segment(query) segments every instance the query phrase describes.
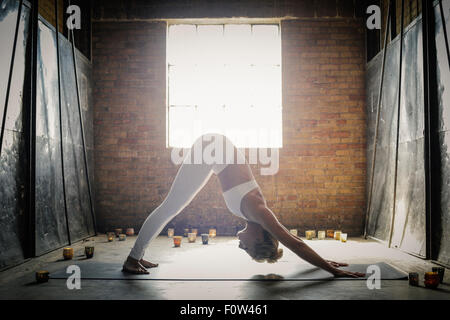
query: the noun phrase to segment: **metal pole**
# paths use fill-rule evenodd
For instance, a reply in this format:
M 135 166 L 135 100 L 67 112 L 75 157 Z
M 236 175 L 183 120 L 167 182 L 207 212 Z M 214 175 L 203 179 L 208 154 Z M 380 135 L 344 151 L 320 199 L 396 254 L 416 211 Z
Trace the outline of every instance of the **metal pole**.
M 432 245 L 434 241 L 440 241 L 440 239 L 433 238 L 440 234 L 439 225 L 437 230 L 433 225 L 434 217 L 436 217 L 436 221 L 440 221 L 441 203 L 441 184 L 440 180 L 441 176 L 441 154 L 439 138 L 437 131 L 439 127 L 439 113 L 437 99 L 437 95 L 438 89 L 436 75 L 436 60 L 435 23 L 434 10 L 428 0 L 422 0 L 422 26 L 423 48 L 424 84 L 424 154 L 426 198 L 425 208 L 426 219 L 425 223 L 426 239 L 426 259 L 435 259 Z
M 402 90 L 401 86 L 402 82 L 402 66 L 403 58 L 402 60 L 403 48 L 403 36 L 404 14 L 404 0 L 401 0 L 401 16 L 400 35 L 400 39 L 399 68 L 398 94 L 397 115 L 397 122 L 396 145 L 394 179 L 393 205 L 393 209 L 390 228 L 389 237 L 388 247 L 391 247 L 395 217 L 396 210 L 395 206 L 396 202 L 397 184 L 398 162 L 398 157 L 400 122 L 401 96 Z
M 62 184 L 64 204 L 65 215 L 66 221 L 66 227 L 68 239 L 69 244 L 71 244 L 71 240 L 70 233 L 68 216 L 67 205 L 66 193 L 65 178 L 64 155 L 63 131 L 62 126 L 62 114 L 61 91 L 61 82 L 60 59 L 59 36 L 59 30 L 58 32 L 59 27 L 58 22 L 59 24 L 58 13 L 58 0 L 54 0 L 55 13 L 56 41 L 57 61 L 58 83 L 58 95 L 59 117 L 60 141 L 60 147 L 61 151 L 60 154 L 61 158 L 62 178 Z
M 30 105 L 28 127 L 29 132 L 28 143 L 28 187 L 28 206 L 29 222 L 28 226 L 29 244 L 29 256 L 36 256 L 36 202 L 36 196 L 35 192 L 36 188 L 36 119 L 37 93 L 37 64 L 38 32 L 38 8 L 39 0 L 32 0 L 31 38 L 30 89 Z
M 374 176 L 375 164 L 377 148 L 377 144 L 379 128 L 379 121 L 380 117 L 382 96 L 383 90 L 384 76 L 385 68 L 385 64 L 387 49 L 387 43 L 388 35 L 391 23 L 390 14 L 391 16 L 391 7 L 389 3 L 386 22 L 387 24 L 385 32 L 384 43 L 384 47 L 380 79 L 379 91 L 378 95 L 377 110 L 374 141 L 373 148 L 372 160 L 371 169 L 369 192 L 368 197 L 368 202 L 366 212 L 365 221 L 364 236 L 367 240 L 367 231 L 373 193 Z
M 69 33 L 71 33 L 71 37 L 72 51 L 74 70 L 75 78 L 76 90 L 78 107 L 80 124 L 83 149 L 85 169 L 87 183 L 89 195 L 90 206 L 94 229 L 95 235 L 97 235 L 97 231 L 96 224 L 94 207 L 92 199 L 92 194 L 90 180 L 89 175 L 89 171 L 87 157 L 84 128 L 83 121 L 81 106 L 80 101 L 80 97 L 78 81 L 77 68 L 74 38 L 73 28 L 71 31 L 69 28 Z M 70 6 L 70 0 L 69 3 Z
M 450 54 L 449 47 L 448 36 L 446 28 L 446 23 L 443 8 L 442 4 L 442 0 L 439 0 L 439 2 L 440 14 L 443 28 L 445 44 L 446 46 L 447 57 L 449 65 L 450 68 Z
M 4 110 L 3 114 L 1 130 L 0 135 L 0 157 L 1 154 L 6 123 L 6 119 L 9 99 L 10 90 L 11 86 L 12 79 L 14 66 L 15 56 L 17 41 L 22 11 L 23 0 L 20 0 L 19 3 L 17 19 L 14 38 L 13 42 L 13 46 L 11 59 L 10 66 L 9 75 L 6 92 Z

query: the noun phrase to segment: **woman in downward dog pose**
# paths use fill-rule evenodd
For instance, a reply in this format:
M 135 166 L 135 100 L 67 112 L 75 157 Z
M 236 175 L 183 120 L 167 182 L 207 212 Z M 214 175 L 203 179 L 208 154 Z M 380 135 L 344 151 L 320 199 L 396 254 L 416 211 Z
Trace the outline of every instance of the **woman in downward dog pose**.
M 243 154 L 236 148 L 227 137 L 217 134 L 209 134 L 197 139 L 185 158 L 164 201 L 148 216 L 139 232 L 136 242 L 123 266 L 123 272 L 142 274 L 150 273 L 145 269 L 159 266 L 143 259 L 145 250 L 150 242 L 159 234 L 169 221 L 182 211 L 206 184 L 212 174 L 216 174 L 219 179 L 226 204 L 229 210 L 234 214 L 246 220 L 247 224 L 244 230 L 238 232 L 239 248 L 245 250 L 255 261 L 272 263 L 281 258 L 283 251 L 278 248 L 279 241 L 301 258 L 315 266 L 325 270 L 337 277 L 361 277 L 365 274 L 355 272 L 345 271 L 337 268 L 348 264 L 325 260 L 303 242 L 300 238 L 293 235 L 279 222 L 274 214 L 267 206 L 261 190 L 256 182 Z M 224 153 L 233 150 L 234 157 L 233 161 L 223 159 L 212 164 L 199 162 L 197 155 L 199 151 L 202 156 L 203 151 L 210 143 L 211 139 L 221 139 Z

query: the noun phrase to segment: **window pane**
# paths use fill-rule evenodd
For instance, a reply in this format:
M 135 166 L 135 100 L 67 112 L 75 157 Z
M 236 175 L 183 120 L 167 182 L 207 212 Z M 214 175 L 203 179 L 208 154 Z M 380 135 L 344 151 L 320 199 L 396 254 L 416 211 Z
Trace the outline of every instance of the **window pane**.
M 169 105 L 194 105 L 198 104 L 198 98 L 201 93 L 199 86 L 199 82 L 197 69 L 195 66 L 184 65 L 180 66 L 169 66 L 169 86 L 168 90 L 169 96 Z
M 250 65 L 252 61 L 252 58 L 254 55 L 253 47 L 251 41 L 252 37 L 251 32 L 251 25 L 240 25 L 225 25 L 224 34 L 225 38 L 224 53 L 224 60 L 226 64 L 231 65 Z
M 195 138 L 194 133 L 195 108 L 192 106 L 172 106 L 168 108 L 169 116 L 169 145 L 172 147 L 176 147 L 180 148 L 183 147 L 187 148 L 191 146 Z
M 191 64 L 196 58 L 196 43 L 197 39 L 196 32 L 196 25 L 173 25 L 169 27 L 169 33 L 167 43 L 167 60 L 168 64 L 172 65 L 187 64 Z
M 279 34 L 279 30 L 278 26 L 274 25 L 253 25 L 253 42 L 254 48 L 258 54 L 254 58 L 254 64 L 280 65 L 281 61 L 281 40 Z
M 281 84 L 281 67 L 265 66 L 255 66 L 253 72 L 254 72 L 252 84 L 252 102 L 254 106 L 261 107 L 280 107 L 282 102 L 281 91 L 282 91 Z
M 224 43 L 223 32 L 223 25 L 208 25 L 206 26 L 198 26 L 197 31 L 197 58 L 199 62 L 204 65 L 219 64 L 223 65 L 224 61 L 223 48 Z

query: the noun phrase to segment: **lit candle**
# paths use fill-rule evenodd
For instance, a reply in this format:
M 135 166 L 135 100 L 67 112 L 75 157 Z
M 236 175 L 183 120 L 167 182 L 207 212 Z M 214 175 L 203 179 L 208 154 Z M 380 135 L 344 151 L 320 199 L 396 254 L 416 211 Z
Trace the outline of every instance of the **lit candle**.
M 36 280 L 39 284 L 40 283 L 48 282 L 49 278 L 49 273 L 50 272 L 42 270 L 44 271 L 40 271 L 36 272 Z
M 180 236 L 173 236 L 174 247 L 180 247 L 182 239 L 182 237 Z
M 336 240 L 340 240 L 341 231 L 340 230 L 336 230 L 334 233 L 334 239 Z
M 433 288 L 433 289 L 438 287 L 440 281 L 439 274 L 436 272 L 426 272 L 424 278 L 424 283 L 425 287 L 429 288 Z
M 313 236 L 313 231 L 311 230 L 307 230 L 305 233 L 307 241 L 308 240 L 312 240 Z
M 127 228 L 126 231 L 126 235 L 129 236 L 133 236 L 134 234 L 134 228 Z
M 215 238 L 217 233 L 216 229 L 212 228 L 210 229 L 209 230 L 209 237 L 211 238 Z
M 198 233 L 198 229 L 194 228 L 192 230 L 191 228 L 191 233 L 195 233 L 196 236 Z
M 126 235 L 124 234 L 120 234 L 119 237 L 119 241 L 125 241 L 126 239 Z
M 115 233 L 113 232 L 108 232 L 107 235 L 108 242 L 110 242 L 114 241 Z
M 326 233 L 328 238 L 334 238 L 334 230 L 327 230 Z
M 174 229 L 172 228 L 168 228 L 168 232 L 167 230 L 168 234 L 169 239 L 170 238 L 174 236 Z
M 88 259 L 92 258 L 94 254 L 94 246 L 85 246 L 85 254 L 87 258 Z
M 74 252 L 73 248 L 69 247 L 65 247 L 64 249 L 63 247 L 63 256 L 65 260 L 71 260 L 73 257 Z
M 188 233 L 188 240 L 191 244 L 192 243 L 196 242 L 196 235 L 198 234 L 194 233 Z
M 325 235 L 326 235 L 325 231 L 318 231 L 318 238 L 319 240 L 323 240 L 325 239 Z
M 298 236 L 298 230 L 296 229 L 291 229 L 290 232 L 292 235 L 297 236 Z
M 432 267 L 432 271 L 435 272 L 439 273 L 440 283 L 444 283 L 443 282 L 444 277 L 445 269 L 444 267 Z
M 341 232 L 340 237 L 341 242 L 345 243 L 346 241 L 347 243 L 347 233 L 342 233 Z

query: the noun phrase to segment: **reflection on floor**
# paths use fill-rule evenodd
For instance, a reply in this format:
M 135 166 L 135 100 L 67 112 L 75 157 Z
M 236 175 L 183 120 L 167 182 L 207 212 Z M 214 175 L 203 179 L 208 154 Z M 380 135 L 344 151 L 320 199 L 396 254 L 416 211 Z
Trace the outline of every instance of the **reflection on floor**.
M 352 238 L 346 244 L 333 240 L 304 240 L 308 244 L 326 259 L 357 264 L 367 264 L 385 262 L 405 272 L 418 272 L 420 276 L 420 287 L 411 287 L 406 280 L 382 280 L 380 289 L 369 290 L 365 280 L 353 281 L 213 281 L 199 279 L 214 278 L 210 275 L 226 274 L 226 278 L 238 278 L 243 274 L 258 277 L 270 276 L 275 278 L 301 261 L 297 256 L 285 248 L 283 257 L 275 264 L 262 264 L 252 261 L 246 253 L 238 248 L 238 240 L 234 237 L 217 237 L 204 247 L 198 238 L 196 243 L 189 243 L 185 237 L 180 248 L 174 248 L 172 240 L 163 236 L 159 237 L 152 243 L 147 251 L 146 259 L 160 264 L 159 268 L 164 268 L 164 275 L 172 274 L 174 279 L 180 279 L 180 274 L 198 275 L 199 280 L 156 280 L 150 281 L 128 280 L 81 280 L 82 290 L 69 290 L 66 285 L 66 281 L 61 279 L 51 279 L 48 283 L 40 284 L 34 283 L 34 272 L 43 269 L 51 272 L 79 262 L 100 261 L 111 263 L 122 263 L 134 243 L 135 237 L 129 237 L 124 241 L 107 242 L 105 235 L 92 238 L 95 242 L 95 254 L 92 260 L 84 260 L 84 243 L 80 242 L 73 245 L 75 252 L 73 260 L 67 261 L 62 260 L 62 249 L 50 253 L 0 273 L 0 299 L 201 299 L 339 299 L 450 299 L 450 270 L 446 271 L 444 283 L 434 290 L 423 288 L 423 273 L 432 269 L 433 264 L 397 250 L 387 248 L 383 245 L 374 241 Z M 157 271 L 151 270 L 152 274 L 156 275 Z

